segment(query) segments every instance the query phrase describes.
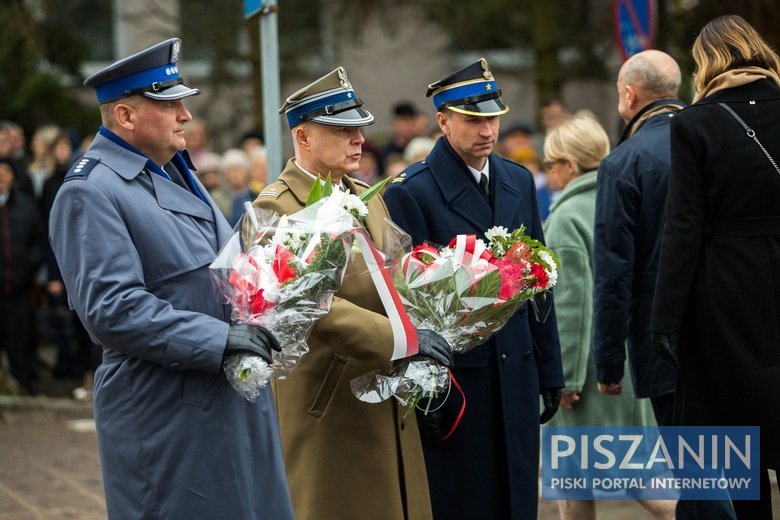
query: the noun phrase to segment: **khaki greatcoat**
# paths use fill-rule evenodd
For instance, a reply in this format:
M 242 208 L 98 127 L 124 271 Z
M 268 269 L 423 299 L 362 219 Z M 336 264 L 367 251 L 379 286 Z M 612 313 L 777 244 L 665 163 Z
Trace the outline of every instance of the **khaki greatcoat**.
M 296 520 L 344 520 L 369 518 L 373 520 L 428 519 L 432 517 L 422 450 L 415 414 L 403 420 L 403 412 L 393 399 L 377 404 L 363 403 L 353 396 L 350 386 L 351 379 L 376 369 L 390 370 L 393 345 L 391 328 L 376 290 L 360 256 L 353 254 L 341 288 L 334 299 L 331 312 L 318 321 L 308 342 L 310 349 L 288 378 L 274 384 L 287 474 Z M 276 182 L 268 186 L 254 201 L 255 206 L 287 214 L 303 209 L 313 180 L 290 160 Z M 365 226 L 373 240 L 381 249 L 387 209 L 378 195 L 369 202 Z M 363 184 L 344 176 L 343 183 L 355 194 L 368 188 Z

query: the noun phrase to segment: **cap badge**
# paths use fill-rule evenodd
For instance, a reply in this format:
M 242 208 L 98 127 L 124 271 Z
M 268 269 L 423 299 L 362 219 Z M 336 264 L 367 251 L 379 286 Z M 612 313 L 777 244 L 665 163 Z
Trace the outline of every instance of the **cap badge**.
M 173 42 L 172 46 L 170 62 L 172 63 L 176 63 L 178 61 L 180 52 L 180 48 L 181 42 L 177 40 Z
M 345 89 L 351 89 L 351 86 L 346 74 L 345 70 L 341 67 L 340 67 L 336 70 L 338 70 L 338 74 L 341 86 Z
M 480 60 L 480 64 L 483 70 L 483 77 L 487 80 L 494 80 L 493 76 L 488 67 L 488 64 L 485 58 L 481 58 Z

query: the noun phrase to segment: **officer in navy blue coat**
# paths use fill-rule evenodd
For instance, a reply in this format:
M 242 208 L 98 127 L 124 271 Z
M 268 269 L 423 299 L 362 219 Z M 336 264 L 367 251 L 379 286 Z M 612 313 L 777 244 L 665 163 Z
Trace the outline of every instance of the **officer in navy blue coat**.
M 546 422 L 556 412 L 563 380 L 556 321 L 551 294 L 536 311 L 525 305 L 491 341 L 455 358 L 454 376 L 463 389 L 467 403 L 463 418 L 450 438 L 441 439 L 455 422 L 463 401 L 455 390 L 438 413 L 419 414 L 434 517 L 448 520 L 482 518 L 499 519 L 536 519 L 540 412 L 539 393 L 545 402 L 540 422 Z M 484 231 L 497 224 L 512 230 L 524 224 L 531 236 L 543 240 L 533 177 L 528 170 L 493 153 L 499 130 L 499 116 L 508 111 L 485 59 L 480 60 L 430 85 L 426 96 L 433 96 L 437 120 L 443 135 L 425 160 L 410 166 L 396 177 L 383 196 L 394 221 L 411 235 L 414 246 L 426 241 L 445 246 L 456 234 L 472 233 L 484 239 Z
M 94 410 L 108 514 L 110 519 L 217 519 L 289 519 L 293 517 L 283 465 L 272 391 L 266 390 L 251 404 L 233 390 L 222 371 L 223 357 L 247 350 L 270 360 L 270 349 L 279 347 L 274 338 L 262 328 L 229 324 L 230 312 L 212 288 L 208 267 L 232 231 L 212 199 L 192 171 L 183 136 L 184 124 L 192 118 L 180 99 L 199 93 L 183 84 L 178 72 L 180 40 L 172 38 L 117 62 L 87 79 L 84 85 L 95 88 L 103 123 L 91 146 L 70 171 L 56 197 L 50 216 L 50 238 L 70 301 L 94 341 L 103 348 L 103 362 L 96 371 L 94 382 Z

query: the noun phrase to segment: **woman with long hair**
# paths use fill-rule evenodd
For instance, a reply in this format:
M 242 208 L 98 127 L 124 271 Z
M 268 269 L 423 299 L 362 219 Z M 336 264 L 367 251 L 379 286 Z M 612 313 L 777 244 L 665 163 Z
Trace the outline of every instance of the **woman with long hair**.
M 696 64 L 694 104 L 681 111 L 671 122 L 671 147 L 672 169 L 669 182 L 666 216 L 651 325 L 655 350 L 678 367 L 677 422 L 682 425 L 760 426 L 761 501 L 732 501 L 738 519 L 772 518 L 768 468 L 779 468 L 780 453 L 780 317 L 780 165 L 780 58 L 749 23 L 737 15 L 727 15 L 710 21 L 699 33 L 691 50 Z

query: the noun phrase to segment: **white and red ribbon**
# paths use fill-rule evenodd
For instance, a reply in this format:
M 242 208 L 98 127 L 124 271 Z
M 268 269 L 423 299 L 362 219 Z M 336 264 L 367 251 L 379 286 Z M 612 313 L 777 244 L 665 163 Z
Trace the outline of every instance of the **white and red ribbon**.
M 389 274 L 384 266 L 384 259 L 371 241 L 363 231 L 358 231 L 354 233 L 356 244 L 360 250 L 391 324 L 394 344 L 393 354 L 391 358 L 392 361 L 412 356 L 418 353 L 418 344 L 417 333 L 404 308 L 399 295 L 392 282 Z
M 482 261 L 489 261 L 495 256 L 487 248 L 486 244 L 482 241 L 477 239 L 475 234 L 459 234 L 451 240 L 448 246 L 453 249 L 454 260 L 456 265 L 464 265 L 464 258 L 468 252 L 471 256 L 469 263 L 471 265 L 476 265 Z

